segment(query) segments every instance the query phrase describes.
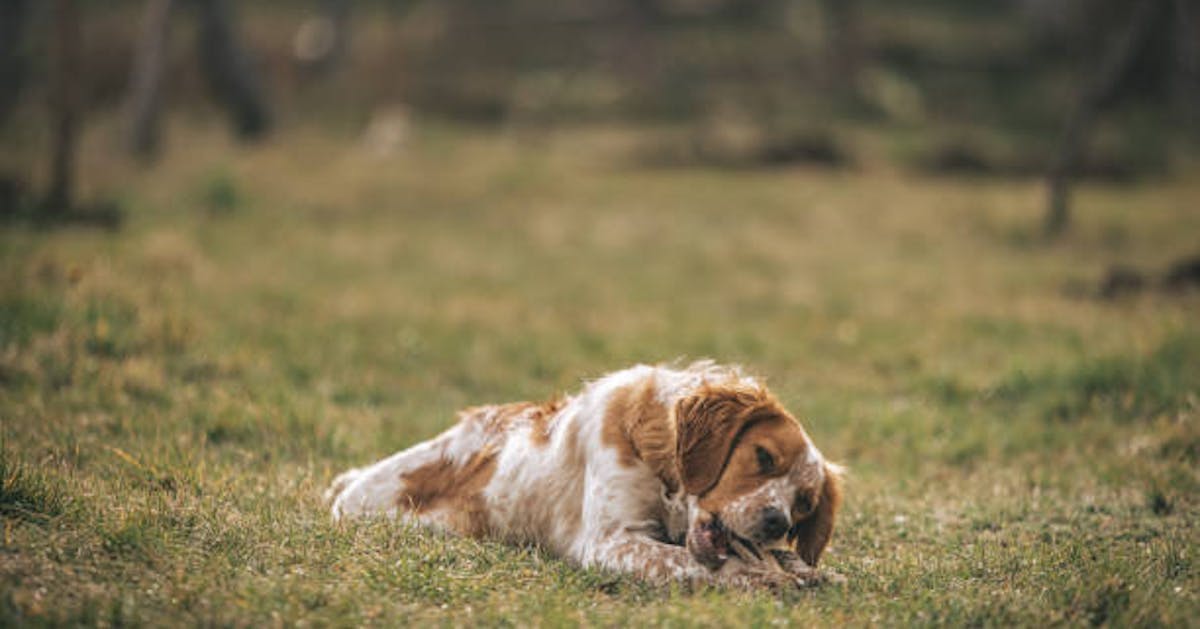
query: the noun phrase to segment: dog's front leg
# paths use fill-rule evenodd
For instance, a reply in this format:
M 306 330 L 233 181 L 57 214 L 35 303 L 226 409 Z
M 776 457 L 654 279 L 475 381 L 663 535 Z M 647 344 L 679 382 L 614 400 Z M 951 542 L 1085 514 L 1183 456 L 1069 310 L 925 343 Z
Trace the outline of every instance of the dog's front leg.
M 714 570 L 704 566 L 684 547 L 665 543 L 643 534 L 627 531 L 621 531 L 602 538 L 583 559 L 584 565 L 600 567 L 627 574 L 658 584 L 680 583 L 688 586 L 713 585 L 743 589 L 790 589 L 799 585 L 795 576 L 779 571 L 765 570 L 733 557 Z

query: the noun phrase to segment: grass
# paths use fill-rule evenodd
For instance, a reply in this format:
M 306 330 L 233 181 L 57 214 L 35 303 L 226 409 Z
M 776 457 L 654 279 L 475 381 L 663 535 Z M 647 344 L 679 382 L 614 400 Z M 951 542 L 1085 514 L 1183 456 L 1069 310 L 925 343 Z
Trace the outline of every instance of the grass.
M 48 478 L 11 459 L 11 455 L 5 450 L 0 450 L 0 512 L 6 521 L 19 519 L 37 522 L 44 521 L 60 514 L 64 511 L 65 501 L 62 489 L 52 478 Z
M 227 145 L 219 126 L 176 119 L 167 161 L 145 172 L 111 156 L 107 122 L 85 138 L 82 190 L 121 199 L 129 218 L 122 232 L 39 231 L 11 225 L 0 231 L 0 418 L 3 542 L 0 552 L 0 624 L 543 624 L 1041 624 L 1188 625 L 1200 616 L 1200 576 L 1196 561 L 1200 504 L 1200 332 L 1197 296 L 1151 294 L 1113 303 L 1078 297 L 1064 287 L 1097 280 L 1113 261 L 1157 268 L 1195 250 L 1197 178 L 1080 190 L 1077 229 L 1058 245 L 1037 242 L 1041 191 L 1033 181 L 919 179 L 886 171 L 633 169 L 645 130 L 580 128 L 525 143 L 507 136 L 425 124 L 402 153 L 381 159 L 335 132 L 295 124 L 270 144 L 241 151 Z M 827 560 L 850 584 L 785 595 L 660 591 L 616 575 L 576 568 L 536 549 L 449 538 L 382 522 L 334 527 L 319 497 L 333 474 L 437 434 L 465 404 L 547 397 L 617 367 L 684 356 L 740 362 L 765 376 L 829 456 L 851 467 L 845 511 Z

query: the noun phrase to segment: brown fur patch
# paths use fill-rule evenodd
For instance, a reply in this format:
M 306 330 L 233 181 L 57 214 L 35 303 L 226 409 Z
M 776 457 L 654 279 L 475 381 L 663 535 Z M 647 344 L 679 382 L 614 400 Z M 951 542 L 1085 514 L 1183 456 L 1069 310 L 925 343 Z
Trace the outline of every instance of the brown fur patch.
M 531 439 L 535 446 L 546 446 L 551 439 L 550 421 L 566 403 L 560 398 L 554 398 L 535 405 L 531 412 L 531 420 L 533 427 Z
M 651 377 L 639 382 L 619 388 L 613 393 L 603 421 L 602 442 L 618 451 L 620 464 L 630 467 L 640 461 L 646 464 L 666 485 L 671 493 L 680 487 L 676 463 L 676 434 L 668 408 L 658 399 L 655 379 Z
M 825 465 L 825 478 L 814 510 L 811 516 L 796 523 L 788 535 L 798 555 L 811 567 L 815 567 L 831 538 L 834 528 L 834 521 L 842 499 L 841 478 L 836 469 Z
M 494 474 L 496 463 L 495 451 L 486 450 L 477 453 L 463 465 L 457 467 L 451 460 L 443 459 L 423 466 L 403 475 L 404 488 L 397 500 L 399 508 L 420 514 L 440 509 L 446 513 L 448 526 L 460 534 L 476 537 L 485 536 L 489 529 L 488 515 L 482 492 Z
M 737 438 L 743 429 L 752 422 L 775 417 L 790 418 L 774 398 L 763 388 L 738 385 L 706 385 L 694 394 L 677 402 L 676 413 L 679 435 L 678 452 L 683 482 L 689 494 L 702 496 L 714 488 L 731 459 Z
M 726 505 L 759 488 L 764 482 L 788 472 L 797 458 L 803 456 L 807 447 L 803 434 L 794 420 L 785 415 L 774 415 L 755 421 L 738 436 L 733 452 L 729 456 L 720 479 L 700 500 L 701 507 L 712 512 L 721 512 Z M 775 472 L 763 473 L 756 456 L 756 447 L 762 447 L 772 454 L 776 461 Z

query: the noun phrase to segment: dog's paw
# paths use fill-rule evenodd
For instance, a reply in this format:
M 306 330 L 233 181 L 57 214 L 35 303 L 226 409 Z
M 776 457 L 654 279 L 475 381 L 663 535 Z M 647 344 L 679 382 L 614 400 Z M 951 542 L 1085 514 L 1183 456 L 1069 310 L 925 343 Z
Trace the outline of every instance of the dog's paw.
M 800 576 L 769 567 L 757 562 L 750 563 L 734 558 L 724 564 L 718 572 L 718 581 L 728 587 L 750 591 L 760 591 L 765 590 L 777 592 L 790 591 L 808 586 Z
M 810 566 L 794 552 L 786 550 L 770 549 L 769 553 L 781 570 L 796 577 L 803 587 L 812 587 L 824 585 L 832 585 L 841 586 L 847 583 L 846 577 L 834 571 L 825 569 L 818 569 Z

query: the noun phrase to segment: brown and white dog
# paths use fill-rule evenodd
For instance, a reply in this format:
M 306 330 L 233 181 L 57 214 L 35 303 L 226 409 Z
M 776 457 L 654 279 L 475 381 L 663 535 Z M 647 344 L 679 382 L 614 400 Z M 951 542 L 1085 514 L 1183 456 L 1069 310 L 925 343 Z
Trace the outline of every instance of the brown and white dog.
M 681 368 L 639 365 L 588 383 L 579 394 L 547 403 L 518 403 L 476 407 L 460 412 L 458 423 L 437 437 L 369 466 L 340 474 L 329 491 L 334 519 L 385 514 L 461 535 L 536 544 L 585 566 L 598 566 L 657 582 L 707 583 L 747 588 L 813 584 L 826 578 L 815 567 L 831 536 L 840 500 L 840 467 L 826 461 L 795 418 L 757 381 L 734 368 L 703 362 Z

